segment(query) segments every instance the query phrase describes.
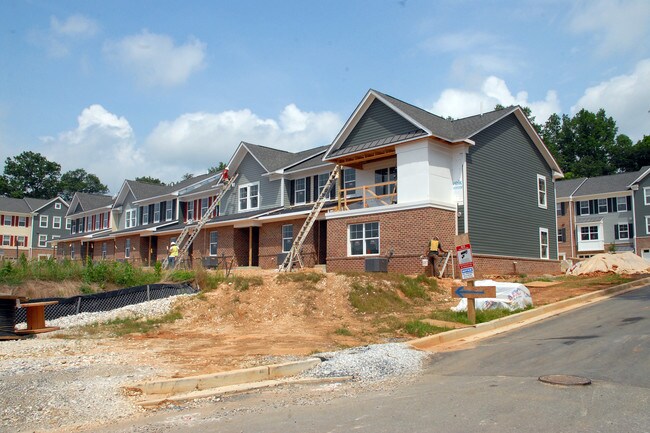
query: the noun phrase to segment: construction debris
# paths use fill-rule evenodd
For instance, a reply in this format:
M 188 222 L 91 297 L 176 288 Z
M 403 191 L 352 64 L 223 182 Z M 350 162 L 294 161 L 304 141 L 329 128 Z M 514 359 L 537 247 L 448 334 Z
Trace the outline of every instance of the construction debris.
M 622 253 L 605 253 L 597 254 L 588 259 L 577 263 L 567 270 L 567 275 L 581 275 L 595 273 L 637 274 L 650 273 L 650 262 L 631 252 L 624 252 Z

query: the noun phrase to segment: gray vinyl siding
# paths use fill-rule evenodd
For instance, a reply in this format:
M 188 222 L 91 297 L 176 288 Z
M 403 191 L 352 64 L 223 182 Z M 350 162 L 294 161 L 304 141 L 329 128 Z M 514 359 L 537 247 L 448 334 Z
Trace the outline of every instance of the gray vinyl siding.
M 644 200 L 644 188 L 650 188 L 650 175 L 640 181 L 638 190 L 634 192 L 633 199 L 633 203 L 636 221 L 635 234 L 637 237 L 642 238 L 650 237 L 650 233 L 648 233 L 645 217 L 650 217 L 650 205 L 645 205 Z M 641 251 L 637 251 L 637 254 L 641 255 Z
M 557 235 L 555 213 L 555 190 L 552 178 L 552 171 L 513 113 L 472 137 L 476 144 L 470 148 L 467 158 L 468 164 L 467 184 L 468 196 L 468 230 L 474 253 L 531 258 L 540 258 L 539 227 L 548 229 L 549 239 L 549 259 L 557 259 Z M 546 176 L 547 209 L 538 207 L 537 174 Z
M 221 215 L 226 215 L 238 213 L 238 192 L 240 186 L 251 183 L 259 182 L 259 210 L 272 208 L 280 206 L 281 200 L 281 183 L 279 180 L 270 182 L 268 176 L 262 176 L 267 172 L 255 159 L 252 155 L 247 154 L 243 159 L 236 171 L 239 175 L 235 185 L 225 195 L 222 201 Z M 248 210 L 241 212 L 248 212 Z
M 379 100 L 374 100 L 370 106 L 341 146 L 340 149 L 365 143 L 375 140 L 394 136 L 416 131 L 420 129 L 411 123 L 391 109 Z
M 118 223 L 118 230 L 122 230 L 126 228 L 125 224 L 126 218 L 126 211 L 130 209 L 135 209 L 139 211 L 139 207 L 131 203 L 136 199 L 130 191 L 129 191 L 124 201 L 123 200 L 122 210 L 120 213 Z M 137 217 L 136 220 L 137 223 Z
M 66 230 L 66 220 L 65 216 L 68 210 L 67 206 L 60 202 L 57 202 L 61 204 L 61 209 L 55 209 L 55 202 L 54 202 L 41 209 L 30 217 L 32 230 L 31 240 L 29 242 L 32 248 L 38 248 L 38 239 L 39 235 L 47 235 L 47 242 L 51 241 L 54 235 L 61 237 L 65 236 L 69 234 L 69 230 Z M 48 224 L 47 228 L 41 227 L 39 225 L 40 215 L 48 215 Z M 61 218 L 61 225 L 60 229 L 53 228 L 53 219 L 56 216 Z M 48 243 L 46 248 L 51 248 L 51 244 Z
M 633 214 L 631 209 L 625 212 L 618 212 L 615 207 L 613 212 L 601 213 L 596 213 L 583 216 L 576 216 L 576 224 L 582 224 L 585 220 L 589 221 L 590 218 L 597 217 L 602 218 L 603 222 L 603 238 L 605 245 L 605 250 L 607 250 L 608 244 L 615 244 L 620 247 L 633 245 L 633 240 L 615 240 L 615 226 L 621 224 L 633 224 Z M 580 231 L 578 228 L 574 235 L 576 239 L 580 239 Z M 636 234 L 636 227 L 634 227 L 634 231 Z M 598 225 L 597 223 L 589 225 Z M 575 212 L 575 207 L 572 211 Z

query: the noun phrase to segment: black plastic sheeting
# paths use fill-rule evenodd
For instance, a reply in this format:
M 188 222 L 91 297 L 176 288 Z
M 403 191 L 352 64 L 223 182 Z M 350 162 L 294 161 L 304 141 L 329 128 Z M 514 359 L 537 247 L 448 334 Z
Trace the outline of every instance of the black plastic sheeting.
M 196 294 L 199 290 L 185 283 L 186 284 L 153 284 L 133 287 L 112 291 L 87 295 L 81 295 L 69 298 L 52 298 L 30 299 L 31 302 L 58 301 L 58 304 L 49 305 L 45 306 L 45 320 L 51 320 L 84 312 L 99 312 L 112 310 L 126 306 L 182 294 Z M 26 322 L 26 309 L 21 308 L 16 311 L 16 323 Z

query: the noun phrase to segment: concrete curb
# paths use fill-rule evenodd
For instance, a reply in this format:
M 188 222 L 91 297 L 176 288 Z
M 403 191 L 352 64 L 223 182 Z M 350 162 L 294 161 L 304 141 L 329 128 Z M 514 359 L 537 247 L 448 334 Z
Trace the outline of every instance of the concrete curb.
M 500 329 L 504 330 L 515 325 L 521 325 L 552 316 L 577 308 L 588 303 L 603 299 L 648 285 L 650 281 L 650 277 L 597 291 L 549 304 L 489 322 L 479 324 L 472 327 L 449 331 L 413 340 L 407 343 L 416 349 L 425 350 L 441 344 L 454 342 L 483 334 L 493 333 Z
M 131 391 L 135 391 L 144 394 L 157 394 L 170 395 L 243 384 L 246 383 L 266 381 L 296 375 L 321 363 L 321 358 L 309 358 L 305 360 L 236 370 L 219 373 L 156 381 L 138 384 L 125 388 Z

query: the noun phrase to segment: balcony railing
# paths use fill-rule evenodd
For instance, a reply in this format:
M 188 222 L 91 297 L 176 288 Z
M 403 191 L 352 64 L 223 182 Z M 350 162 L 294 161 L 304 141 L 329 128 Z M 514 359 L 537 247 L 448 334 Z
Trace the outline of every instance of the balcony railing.
M 339 211 L 388 205 L 397 203 L 397 181 L 388 181 L 374 184 L 340 189 L 338 193 L 338 204 L 336 210 Z

